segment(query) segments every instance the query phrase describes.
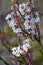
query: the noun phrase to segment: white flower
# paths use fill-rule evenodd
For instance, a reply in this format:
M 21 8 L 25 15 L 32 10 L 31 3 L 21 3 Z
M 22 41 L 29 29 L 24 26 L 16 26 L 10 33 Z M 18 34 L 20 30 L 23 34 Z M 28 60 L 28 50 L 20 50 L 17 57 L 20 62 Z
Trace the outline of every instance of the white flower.
M 25 12 L 29 12 L 29 14 L 31 10 L 30 7 L 27 6 Z
M 36 17 L 35 21 L 36 23 L 40 22 L 40 18 L 38 17 Z
M 20 45 L 18 47 L 15 47 L 11 49 L 12 50 L 12 54 L 15 55 L 16 57 L 20 57 L 20 55 L 24 53 L 25 50 L 27 53 L 28 49 L 31 49 L 31 46 L 29 45 L 29 39 L 25 39 L 22 46 L 21 45 L 22 49 L 20 48 Z M 22 50 L 23 49 L 23 50 Z
M 12 21 L 11 14 L 9 14 L 6 16 L 6 20 L 9 26 L 10 26 L 10 22 Z
M 24 51 L 26 51 L 27 53 L 28 49 L 31 49 L 31 47 L 29 43 L 29 39 L 27 39 L 23 42 L 23 46 L 22 46 Z
M 16 24 L 14 19 L 12 18 L 11 14 L 8 14 L 6 18 L 8 24 L 11 28 L 14 27 L 15 23 Z
M 33 23 L 34 25 L 35 19 L 36 18 L 31 18 L 30 23 Z
M 14 33 L 17 33 L 17 30 L 14 26 L 12 29 Z
M 29 24 L 31 22 L 29 20 L 25 20 L 24 24 L 25 30 L 29 31 L 27 30 L 32 28 L 31 27 Z
M 39 13 L 37 12 L 35 12 L 35 16 L 36 14 L 39 18 Z
M 11 18 L 11 14 L 9 14 L 6 16 L 6 20 L 10 20 L 8 19 Z
M 26 20 L 30 18 L 30 15 L 25 14 L 25 18 Z
M 20 45 L 17 47 L 15 47 L 10 50 L 12 50 L 12 54 L 16 56 L 16 57 L 20 57 L 20 53 L 21 54 L 24 52 L 20 49 Z
M 23 43 L 23 44 L 28 43 L 30 43 L 29 40 L 30 39 L 25 39 Z
M 32 47 L 28 44 L 25 44 L 24 46 L 23 44 L 23 50 L 27 52 L 29 48 L 30 50 L 31 48 Z
M 20 51 L 19 53 L 20 47 L 15 47 L 10 50 L 12 50 L 12 54 L 18 57 L 20 56 Z
M 14 21 L 12 19 L 9 24 L 10 27 L 14 27 Z
M 13 32 L 17 33 L 17 34 L 21 32 L 23 31 L 18 27 L 19 28 L 13 27 L 12 28 Z
M 31 29 L 31 26 L 29 24 L 28 29 Z
M 19 8 L 24 9 L 25 7 L 25 3 L 21 3 L 23 4 L 19 4 Z
M 21 28 L 18 27 L 18 32 L 16 33 L 18 33 L 22 32 Z
M 19 10 L 23 16 L 25 13 L 24 11 L 25 5 L 24 3 L 19 5 Z
M 35 35 L 35 31 L 31 30 L 33 31 L 31 31 L 32 35 Z

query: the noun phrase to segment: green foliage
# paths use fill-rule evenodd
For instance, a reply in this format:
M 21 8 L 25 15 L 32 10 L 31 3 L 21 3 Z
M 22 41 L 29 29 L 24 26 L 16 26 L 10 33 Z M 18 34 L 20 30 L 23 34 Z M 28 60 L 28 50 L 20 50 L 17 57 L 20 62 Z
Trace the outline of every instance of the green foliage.
M 26 61 L 24 57 L 22 55 L 19 59 L 18 57 L 17 59 L 19 62 L 24 64 L 25 62 L 26 64 Z
M 9 26 L 5 26 L 4 28 L 4 32 L 9 35 L 11 36 L 15 35 L 14 34 L 12 30 Z

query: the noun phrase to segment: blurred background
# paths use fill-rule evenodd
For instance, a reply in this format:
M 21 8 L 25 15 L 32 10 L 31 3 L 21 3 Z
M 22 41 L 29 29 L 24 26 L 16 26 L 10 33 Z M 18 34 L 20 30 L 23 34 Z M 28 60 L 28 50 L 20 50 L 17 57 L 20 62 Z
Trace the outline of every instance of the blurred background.
M 17 46 L 17 42 L 18 42 L 17 38 L 18 38 L 16 34 L 14 33 L 13 32 L 8 25 L 5 20 L 5 17 L 7 14 L 8 13 L 12 10 L 10 10 L 12 3 L 12 1 L 10 0 L 0 0 L 0 31 L 1 29 L 3 33 L 4 31 L 4 33 L 8 39 L 9 41 L 12 45 L 13 46 Z M 33 59 L 34 65 L 43 65 L 43 0 L 33 0 L 35 5 L 36 10 L 39 12 L 40 12 L 41 15 L 40 16 L 41 21 L 40 24 L 41 37 L 42 47 L 40 47 L 40 46 L 35 40 L 33 43 L 33 40 L 30 44 L 32 47 L 32 49 L 34 53 L 34 61 Z M 10 59 L 9 58 L 9 54 L 10 54 L 6 48 L 3 44 L 3 43 L 0 39 L 0 56 L 5 60 L 11 65 L 13 65 Z M 19 3 L 27 2 L 27 0 L 19 0 Z M 0 60 L 0 65 L 5 65 L 3 62 L 3 61 Z M 9 45 L 7 46 L 11 48 Z M 40 51 L 41 48 L 41 53 Z M 6 45 L 7 45 L 7 44 L 6 43 Z

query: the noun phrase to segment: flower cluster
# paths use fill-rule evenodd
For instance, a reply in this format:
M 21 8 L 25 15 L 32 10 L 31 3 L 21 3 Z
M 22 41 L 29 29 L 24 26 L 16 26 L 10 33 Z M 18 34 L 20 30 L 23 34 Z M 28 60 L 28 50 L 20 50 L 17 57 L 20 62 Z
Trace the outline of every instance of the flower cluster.
M 12 49 L 12 54 L 18 57 L 20 57 L 20 55 L 24 54 L 22 53 L 29 51 L 27 50 L 32 48 L 31 47 L 29 43 L 29 39 L 25 39 L 22 46 L 20 48 L 20 45 L 17 47 L 12 48 L 11 51 Z
M 35 6 L 34 6 L 34 3 L 33 0 L 28 0 L 28 2 L 27 3 L 23 3 L 18 5 L 18 0 L 12 0 L 13 6 L 11 6 L 11 10 L 13 11 L 11 13 L 6 16 L 6 20 L 11 29 L 13 30 L 13 32 L 15 32 L 16 34 L 20 34 L 18 35 L 19 36 L 19 39 L 20 41 L 19 41 L 19 46 L 18 47 L 15 47 L 11 49 L 12 50 L 12 53 L 14 56 L 16 56 L 16 57 L 20 57 L 21 55 L 24 55 L 26 57 L 27 60 L 30 60 L 27 57 L 28 56 L 28 53 L 27 52 L 28 52 L 28 50 L 30 50 L 31 48 L 30 44 L 29 44 L 29 38 L 26 37 L 26 39 L 23 40 L 23 34 L 25 35 L 24 32 L 21 28 L 20 26 L 21 26 L 21 22 L 23 22 L 24 30 L 26 30 L 28 32 L 28 35 L 30 36 L 31 39 L 32 39 L 32 35 L 36 35 L 36 33 L 38 32 L 39 37 L 38 37 L 40 39 L 40 34 L 39 33 L 40 33 L 40 30 L 39 29 L 40 18 L 39 18 L 39 15 L 37 11 L 35 11 Z M 34 27 L 35 26 L 35 30 L 33 29 Z M 29 61 L 27 63 L 29 63 Z M 30 63 L 29 65 L 31 65 Z M 23 21 L 24 21 L 24 22 Z M 35 25 L 34 24 L 35 24 Z M 34 26 L 33 25 L 34 25 Z M 25 36 L 24 37 L 25 37 Z M 21 44 L 22 44 L 22 45 Z

